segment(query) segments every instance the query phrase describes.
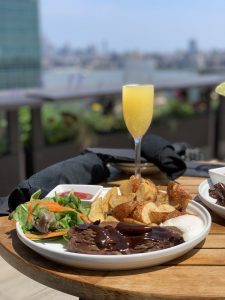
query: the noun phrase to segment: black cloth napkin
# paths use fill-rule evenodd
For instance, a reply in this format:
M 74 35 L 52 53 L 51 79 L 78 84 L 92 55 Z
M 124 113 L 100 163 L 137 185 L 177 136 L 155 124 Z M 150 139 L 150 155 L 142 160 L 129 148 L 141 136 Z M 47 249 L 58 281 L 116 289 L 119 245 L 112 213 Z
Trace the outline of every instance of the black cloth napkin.
M 99 158 L 96 154 L 89 152 L 85 152 L 73 158 L 60 162 L 49 167 L 33 175 L 28 179 L 20 183 L 16 188 L 9 196 L 8 201 L 9 211 L 12 211 L 20 204 L 30 200 L 30 196 L 39 189 L 43 190 L 41 196 L 43 197 L 51 191 L 56 185 L 63 184 L 95 184 L 100 182 L 106 179 L 109 175 L 109 171 L 102 159 Z
M 173 180 L 180 176 L 184 173 L 186 169 L 186 165 L 184 161 L 181 156 L 185 153 L 185 144 L 179 144 L 181 145 L 176 144 L 177 152 L 175 151 L 175 147 L 168 141 L 160 136 L 154 135 L 147 135 L 143 137 L 141 151 L 142 156 L 146 158 L 150 162 L 154 163 L 162 172 L 166 174 L 169 179 Z

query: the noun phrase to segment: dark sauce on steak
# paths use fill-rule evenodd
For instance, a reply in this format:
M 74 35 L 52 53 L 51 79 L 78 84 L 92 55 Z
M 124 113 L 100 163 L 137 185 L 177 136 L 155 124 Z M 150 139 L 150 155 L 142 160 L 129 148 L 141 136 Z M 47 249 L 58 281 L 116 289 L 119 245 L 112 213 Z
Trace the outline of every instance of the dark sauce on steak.
M 163 227 L 157 226 L 150 226 L 135 224 L 129 224 L 120 222 L 118 223 L 102 223 L 96 222 L 92 224 L 84 224 L 73 227 L 69 231 L 70 240 L 66 247 L 69 251 L 73 252 L 91 254 L 128 254 L 148 252 L 168 248 L 180 244 L 184 242 L 181 231 L 177 228 L 172 226 Z
M 225 206 L 225 185 L 222 183 L 218 183 L 213 186 L 213 187 L 209 189 L 209 195 L 213 198 L 217 200 L 217 204 L 223 206 Z

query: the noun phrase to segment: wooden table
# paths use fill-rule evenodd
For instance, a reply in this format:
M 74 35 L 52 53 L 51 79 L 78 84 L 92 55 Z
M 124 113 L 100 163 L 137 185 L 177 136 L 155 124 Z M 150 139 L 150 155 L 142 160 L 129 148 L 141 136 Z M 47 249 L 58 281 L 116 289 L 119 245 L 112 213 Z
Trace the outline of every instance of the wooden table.
M 162 265 L 139 270 L 111 272 L 82 270 L 66 266 L 63 266 L 47 260 L 31 250 L 20 242 L 16 234 L 14 222 L 10 221 L 5 217 L 0 217 L 0 253 L 5 260 L 11 265 L 27 276 L 45 285 L 61 291 L 87 299 L 127 300 L 140 299 L 225 299 L 225 220 L 219 218 L 212 214 L 213 220 L 212 228 L 209 235 L 204 242 L 203 242 L 187 254 L 180 258 Z M 197 193 L 197 189 L 200 182 L 205 179 L 201 178 L 182 177 L 177 180 L 193 195 L 198 202 Z M 166 180 L 159 176 L 155 176 L 156 183 L 162 185 L 166 185 Z M 110 184 L 119 183 L 119 181 L 112 182 Z

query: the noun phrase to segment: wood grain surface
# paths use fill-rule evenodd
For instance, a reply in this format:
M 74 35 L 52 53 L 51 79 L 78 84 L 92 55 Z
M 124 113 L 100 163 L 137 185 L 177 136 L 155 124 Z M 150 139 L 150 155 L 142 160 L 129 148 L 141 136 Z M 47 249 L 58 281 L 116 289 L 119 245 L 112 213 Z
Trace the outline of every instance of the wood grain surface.
M 225 220 L 211 213 L 213 220 L 212 227 L 210 233 L 206 239 L 187 254 L 173 261 L 168 262 L 163 265 L 159 266 L 130 271 L 113 271 L 108 272 L 104 271 L 96 271 L 82 270 L 57 264 L 42 257 L 25 246 L 18 238 L 15 229 L 15 223 L 6 217 L 0 217 L 0 253 L 7 262 L 24 274 L 41 283 L 58 290 L 87 299 L 128 300 L 139 299 L 225 299 Z M 187 190 L 191 192 L 195 201 L 200 201 L 197 196 L 198 184 L 205 179 L 203 178 L 180 177 L 177 181 L 181 183 Z M 153 179 L 156 183 L 163 186 L 167 183 L 165 179 L 157 175 Z M 110 180 L 110 185 L 117 185 L 121 183 L 121 180 Z

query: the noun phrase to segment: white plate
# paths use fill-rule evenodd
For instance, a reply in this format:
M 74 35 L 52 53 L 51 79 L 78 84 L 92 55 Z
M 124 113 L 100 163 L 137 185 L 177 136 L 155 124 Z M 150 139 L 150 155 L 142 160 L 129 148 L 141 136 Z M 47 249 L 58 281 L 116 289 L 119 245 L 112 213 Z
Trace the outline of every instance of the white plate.
M 55 195 L 55 193 L 60 193 L 59 194 L 64 192 L 73 191 L 84 193 L 89 193 L 93 195 L 93 197 L 89 200 L 83 200 L 81 199 L 83 204 L 84 203 L 89 204 L 93 202 L 102 191 L 103 187 L 104 186 L 96 185 L 89 185 L 71 184 L 60 184 L 62 185 L 58 185 L 45 196 L 48 197 L 54 197 Z
M 204 204 L 214 212 L 223 218 L 225 218 L 225 207 L 224 207 L 220 205 L 216 204 L 217 200 L 209 196 L 209 192 L 208 191 L 212 184 L 210 180 L 211 179 L 205 179 L 199 186 L 199 190 L 198 188 L 200 198 Z
M 30 248 L 41 255 L 55 262 L 79 268 L 99 270 L 122 270 L 142 268 L 161 264 L 181 256 L 193 248 L 203 240 L 204 240 L 209 232 L 211 225 L 211 218 L 209 212 L 201 205 L 193 201 L 190 201 L 187 211 L 201 218 L 204 224 L 204 228 L 201 233 L 191 240 L 182 244 L 170 248 L 157 251 L 137 254 L 123 255 L 93 255 L 74 253 L 69 252 L 64 248 L 63 243 L 57 242 L 36 242 L 29 239 L 25 236 L 18 222 L 16 228 L 19 239 Z M 103 189 L 104 192 L 109 189 Z
M 133 163 L 124 163 L 120 162 L 122 163 L 111 163 L 112 166 L 126 173 L 127 174 L 134 174 L 135 170 L 135 164 Z M 152 163 L 141 163 L 140 166 L 140 168 L 142 175 L 153 174 L 160 172 L 159 168 Z
M 209 171 L 208 172 L 211 180 L 214 185 L 220 182 L 224 184 L 225 184 L 225 167 L 221 167 L 219 168 L 209 169 Z

